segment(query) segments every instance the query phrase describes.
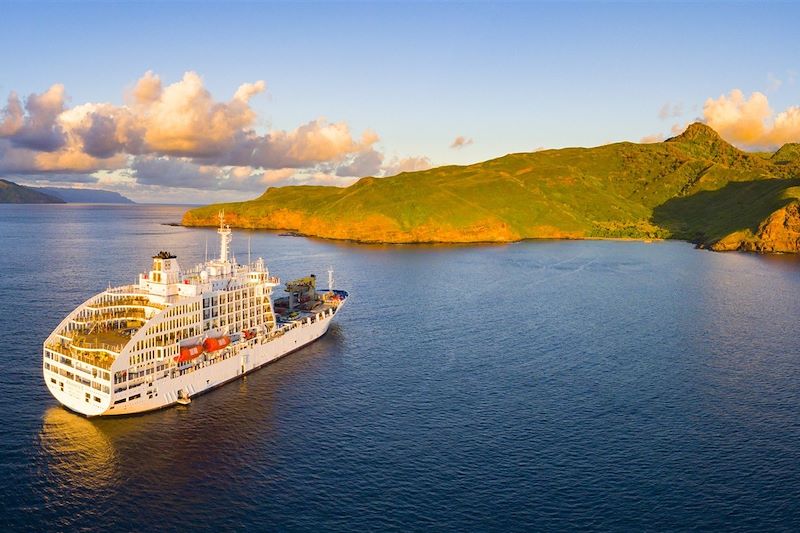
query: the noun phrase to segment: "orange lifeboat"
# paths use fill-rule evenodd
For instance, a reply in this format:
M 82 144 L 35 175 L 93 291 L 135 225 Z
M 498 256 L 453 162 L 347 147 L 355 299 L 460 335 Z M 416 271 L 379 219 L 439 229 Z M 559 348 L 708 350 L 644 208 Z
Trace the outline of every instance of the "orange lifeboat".
M 180 354 L 174 358 L 175 361 L 180 362 L 184 362 L 189 361 L 196 358 L 201 355 L 204 351 L 204 346 L 201 344 L 191 346 L 185 346 L 180 348 Z
M 214 338 L 210 337 L 204 340 L 203 344 L 203 348 L 208 352 L 212 352 L 217 351 L 224 348 L 230 344 L 230 337 L 226 335 L 218 338 Z

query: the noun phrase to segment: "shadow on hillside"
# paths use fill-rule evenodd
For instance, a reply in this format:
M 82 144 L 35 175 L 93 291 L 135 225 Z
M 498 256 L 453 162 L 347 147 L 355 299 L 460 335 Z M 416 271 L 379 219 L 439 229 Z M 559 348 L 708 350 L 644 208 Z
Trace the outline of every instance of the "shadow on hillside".
M 732 182 L 718 190 L 710 191 L 701 191 L 691 195 L 673 198 L 654 208 L 651 222 L 669 231 L 672 236 L 698 243 L 713 242 L 735 231 L 750 230 L 755 231 L 761 222 L 773 212 L 789 203 L 793 198 L 785 193 L 789 187 L 800 186 L 800 178 L 789 179 L 769 179 L 741 182 Z

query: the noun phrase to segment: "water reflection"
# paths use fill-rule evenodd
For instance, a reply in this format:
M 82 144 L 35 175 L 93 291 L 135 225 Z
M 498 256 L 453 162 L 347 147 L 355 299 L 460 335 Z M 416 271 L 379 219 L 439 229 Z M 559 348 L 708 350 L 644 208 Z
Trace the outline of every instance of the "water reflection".
M 55 406 L 40 381 L 40 342 L 64 314 L 109 282 L 129 283 L 158 248 L 173 250 L 186 266 L 203 259 L 206 233 L 213 251 L 214 230 L 161 227 L 183 211 L 140 206 L 138 210 L 56 209 L 28 216 L 21 209 L 4 225 L 11 251 L 0 292 L 10 304 L 0 321 L 16 340 L 6 346 L 5 412 L 16 414 L 3 429 L 5 491 L 0 498 L 4 529 L 224 529 L 285 530 L 430 529 L 432 523 L 467 530 L 480 523 L 487 529 L 681 529 L 785 529 L 797 520 L 800 427 L 797 412 L 800 365 L 794 332 L 799 310 L 800 265 L 795 258 L 700 252 L 683 243 L 532 242 L 482 247 L 382 247 L 316 241 L 252 232 L 252 256 L 264 255 L 273 273 L 289 279 L 334 266 L 340 287 L 352 289 L 355 299 L 324 339 L 276 364 L 194 400 L 191 405 L 128 418 L 87 420 Z M 234 250 L 239 258 L 247 256 L 248 237 L 236 232 Z M 61 234 L 62 218 L 81 234 Z
M 334 324 L 328 334 L 314 344 L 257 372 L 196 398 L 189 407 L 175 407 L 135 416 L 88 419 L 60 407 L 50 407 L 45 411 L 39 436 L 42 463 L 48 479 L 45 487 L 46 499 L 65 507 L 89 505 L 96 510 L 102 502 L 111 500 L 127 487 L 136 487 L 137 498 L 154 498 L 166 505 L 186 505 L 187 501 L 206 498 L 197 493 L 199 486 L 206 491 L 234 492 L 242 478 L 253 475 L 252 468 L 241 458 L 248 458 L 268 469 L 274 457 L 264 451 L 273 447 L 276 439 L 276 410 L 307 402 L 315 387 L 308 382 L 327 361 L 327 356 L 338 352 L 344 339 L 340 327 Z M 88 519 L 82 515 L 69 525 L 75 525 Z
M 45 412 L 39 438 L 41 446 L 46 458 L 50 473 L 56 480 L 59 487 L 80 487 L 90 490 L 99 490 L 112 486 L 117 475 L 118 458 L 110 437 L 93 422 L 59 406 L 50 408 Z

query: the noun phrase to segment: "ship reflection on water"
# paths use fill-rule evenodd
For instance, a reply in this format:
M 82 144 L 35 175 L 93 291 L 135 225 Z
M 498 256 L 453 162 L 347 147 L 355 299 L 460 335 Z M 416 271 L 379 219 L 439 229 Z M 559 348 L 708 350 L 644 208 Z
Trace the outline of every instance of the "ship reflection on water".
M 101 429 L 93 422 L 59 406 L 49 408 L 44 414 L 42 427 L 39 437 L 41 447 L 48 459 L 47 466 L 52 477 L 58 480 L 58 487 L 81 487 L 86 491 L 101 490 L 113 484 L 116 478 L 117 460 L 111 436 Z

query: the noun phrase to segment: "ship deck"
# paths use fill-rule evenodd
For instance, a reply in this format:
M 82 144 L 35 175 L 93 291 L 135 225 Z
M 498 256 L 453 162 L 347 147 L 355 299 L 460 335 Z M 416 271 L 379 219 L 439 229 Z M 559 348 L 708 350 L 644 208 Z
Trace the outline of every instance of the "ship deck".
M 124 331 L 113 329 L 84 334 L 76 334 L 73 339 L 77 345 L 88 344 L 118 346 L 122 347 L 129 342 L 130 336 L 125 334 Z

